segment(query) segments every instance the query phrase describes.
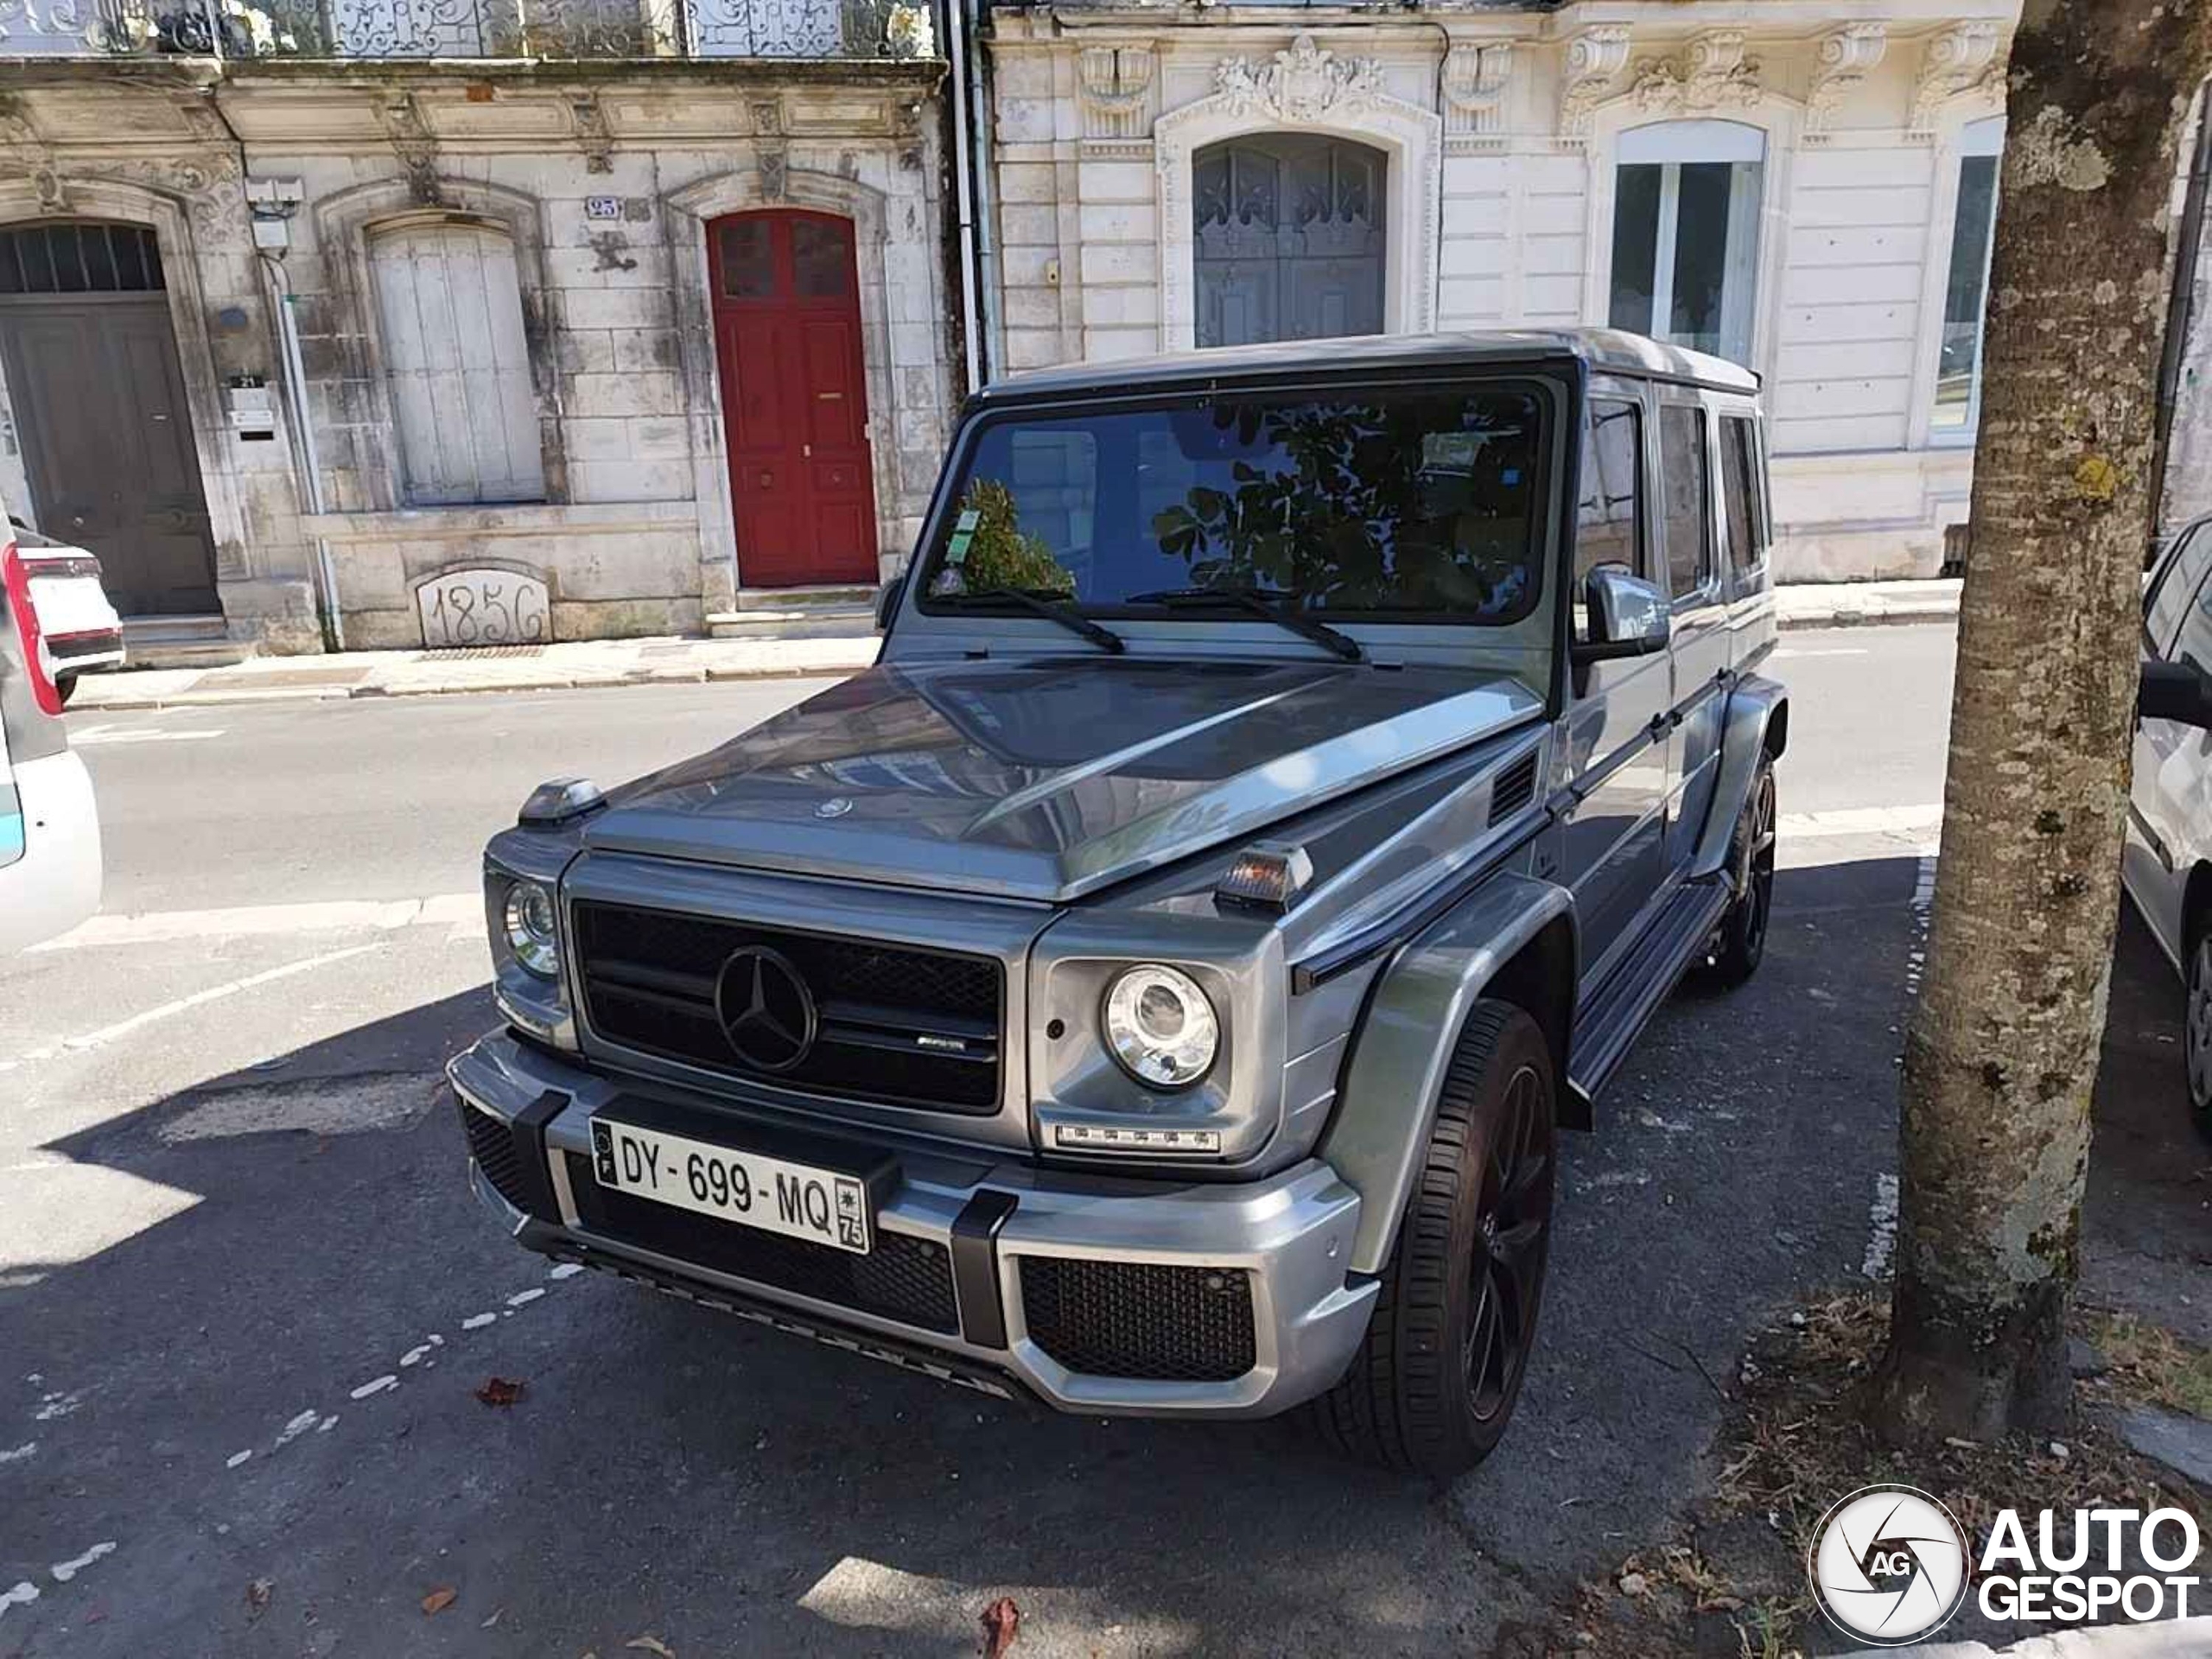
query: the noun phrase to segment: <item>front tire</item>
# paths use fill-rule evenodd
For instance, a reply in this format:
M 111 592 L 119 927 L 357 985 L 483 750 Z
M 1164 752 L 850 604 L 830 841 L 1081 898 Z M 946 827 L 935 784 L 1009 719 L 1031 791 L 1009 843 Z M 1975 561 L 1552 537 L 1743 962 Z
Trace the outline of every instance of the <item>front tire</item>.
M 2183 1036 L 2185 1080 L 2194 1122 L 2199 1133 L 2212 1140 L 2212 925 L 2199 922 L 2187 960 Z
M 79 676 L 72 674 L 56 677 L 55 685 L 58 700 L 60 705 L 66 708 L 74 695 Z
M 1325 1442 L 1347 1455 L 1388 1468 L 1446 1479 L 1475 1466 L 1498 1444 L 1519 1396 L 1540 1309 L 1555 1186 L 1557 1089 L 1550 1046 L 1534 1019 L 1512 1003 L 1479 1001 L 1463 1026 L 1440 1097 L 1435 1127 L 1385 1272 L 1370 1329 L 1345 1376 L 1309 1408 L 1311 1422 Z
M 1763 755 L 1732 839 L 1729 861 L 1738 893 L 1716 929 L 1707 954 L 1707 976 L 1713 984 L 1730 989 L 1750 980 L 1762 962 L 1770 920 L 1777 827 L 1777 798 L 1771 758 Z

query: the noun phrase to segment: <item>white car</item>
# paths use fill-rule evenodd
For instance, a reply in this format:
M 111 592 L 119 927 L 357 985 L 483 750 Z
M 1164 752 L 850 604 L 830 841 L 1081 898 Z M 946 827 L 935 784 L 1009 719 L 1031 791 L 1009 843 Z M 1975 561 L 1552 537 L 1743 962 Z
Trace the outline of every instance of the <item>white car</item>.
M 14 951 L 72 928 L 99 908 L 103 866 L 97 811 L 91 781 L 80 758 L 69 748 L 55 667 L 33 598 L 30 569 L 12 539 L 0 541 L 0 954 Z
M 123 622 L 105 593 L 99 559 L 85 549 L 49 537 L 13 520 L 16 547 L 28 571 L 31 603 L 37 614 L 63 704 L 68 703 L 81 673 L 120 668 L 125 658 Z
M 2144 667 L 2123 868 L 2124 887 L 2157 943 L 2178 969 L 2185 987 L 2183 1041 L 2186 1084 L 2197 1128 L 2212 1137 L 2212 518 L 2185 528 L 2156 564 L 2147 586 L 2144 613 Z

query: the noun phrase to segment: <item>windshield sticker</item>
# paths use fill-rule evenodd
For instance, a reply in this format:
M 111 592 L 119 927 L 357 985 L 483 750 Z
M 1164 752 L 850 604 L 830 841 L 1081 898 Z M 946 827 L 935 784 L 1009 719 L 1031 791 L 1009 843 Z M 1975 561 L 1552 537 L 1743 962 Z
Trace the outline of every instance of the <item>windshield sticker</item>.
M 947 547 L 946 563 L 957 566 L 963 563 L 980 523 L 982 515 L 978 510 L 970 509 L 960 512 Z

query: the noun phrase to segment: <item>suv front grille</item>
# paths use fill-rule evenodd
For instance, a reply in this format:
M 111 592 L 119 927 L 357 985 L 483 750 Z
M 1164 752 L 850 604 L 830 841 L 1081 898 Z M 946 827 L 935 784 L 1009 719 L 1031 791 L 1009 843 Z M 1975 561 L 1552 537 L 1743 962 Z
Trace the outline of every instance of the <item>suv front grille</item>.
M 683 1262 L 947 1335 L 959 1333 L 949 1252 L 942 1243 L 879 1229 L 873 1250 L 865 1255 L 695 1214 L 600 1185 L 588 1156 L 564 1154 L 578 1217 L 586 1229 L 615 1242 L 629 1243 Z
M 1003 971 L 997 959 L 639 908 L 581 901 L 573 909 L 585 1014 L 596 1033 L 624 1046 L 760 1082 L 877 1103 L 978 1114 L 995 1110 L 999 1102 Z M 818 1011 L 818 1033 L 811 1049 L 795 1065 L 777 1072 L 753 1066 L 734 1049 L 716 1012 L 717 980 L 732 954 L 747 946 L 764 946 L 786 959 L 804 979 Z
M 1240 1269 L 1180 1267 L 1027 1255 L 1019 1257 L 1024 1315 L 1030 1339 L 1070 1371 L 1099 1376 L 1196 1382 L 1232 1381 L 1252 1370 L 1255 1357 L 1249 1274 Z

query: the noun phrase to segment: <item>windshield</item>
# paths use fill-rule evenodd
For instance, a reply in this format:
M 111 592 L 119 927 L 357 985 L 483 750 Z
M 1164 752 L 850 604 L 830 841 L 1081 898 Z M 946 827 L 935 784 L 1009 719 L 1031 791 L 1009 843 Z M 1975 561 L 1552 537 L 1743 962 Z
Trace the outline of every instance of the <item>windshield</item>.
M 986 421 L 955 480 L 955 511 L 926 554 L 921 582 L 924 607 L 982 602 L 992 590 L 1015 590 L 1093 611 L 1188 609 L 1195 589 L 1255 593 L 1285 609 L 1375 617 L 1436 615 L 1502 626 L 1529 614 L 1541 588 L 1535 475 L 1541 424 L 1538 393 L 1523 385 L 1379 389 L 1338 398 L 1270 395 L 1214 396 L 1150 409 L 1008 414 Z

